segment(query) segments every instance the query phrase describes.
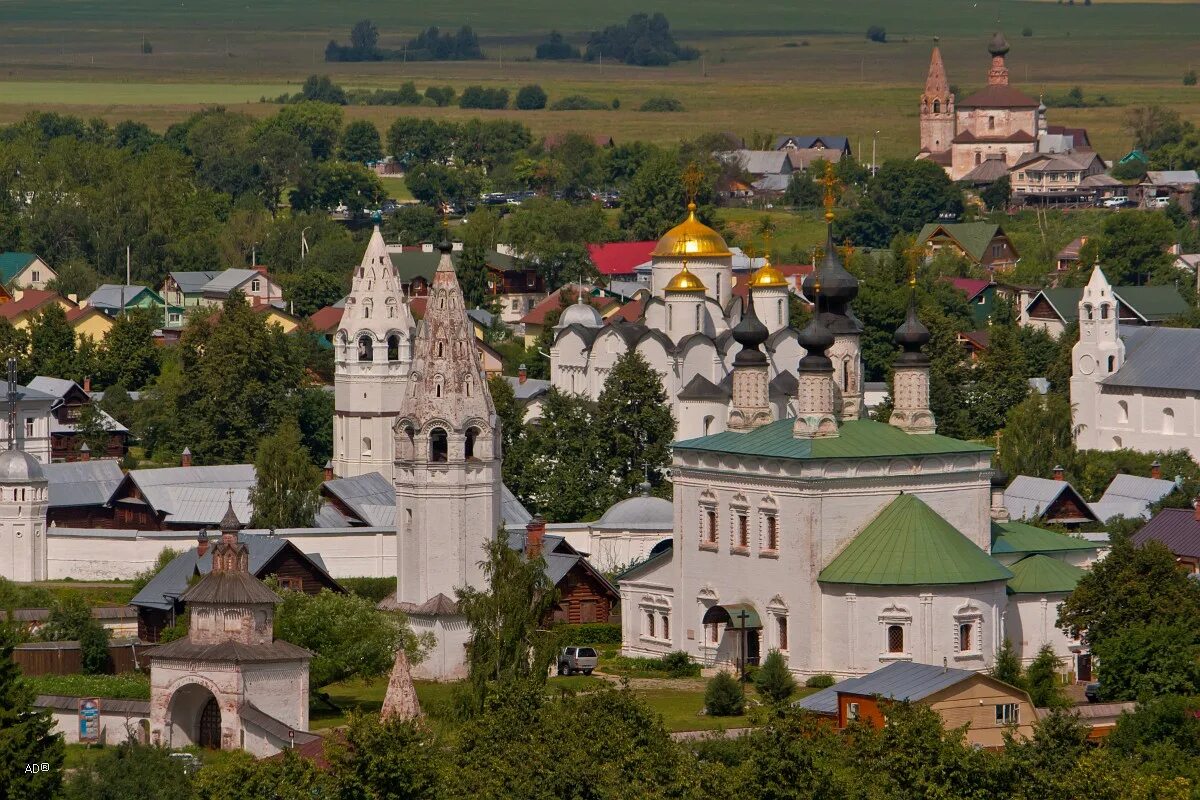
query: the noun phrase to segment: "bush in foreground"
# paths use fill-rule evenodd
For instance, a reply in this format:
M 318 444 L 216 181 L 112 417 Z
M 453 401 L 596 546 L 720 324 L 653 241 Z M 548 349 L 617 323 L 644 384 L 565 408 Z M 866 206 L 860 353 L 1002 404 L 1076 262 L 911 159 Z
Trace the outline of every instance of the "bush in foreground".
M 712 716 L 738 716 L 744 712 L 745 700 L 742 690 L 736 678 L 730 673 L 726 671 L 720 671 L 709 681 L 705 694 L 705 707 L 708 714 Z

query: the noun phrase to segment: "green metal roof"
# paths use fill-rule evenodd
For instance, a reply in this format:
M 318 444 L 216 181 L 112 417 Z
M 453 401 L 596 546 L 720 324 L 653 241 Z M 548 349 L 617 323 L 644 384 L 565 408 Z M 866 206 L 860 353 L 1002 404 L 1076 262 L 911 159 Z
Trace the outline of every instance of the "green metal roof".
M 0 279 L 6 285 L 12 281 L 15 277 L 37 257 L 35 254 L 22 252 L 5 252 L 0 254 Z
M 1008 582 L 1008 592 L 1015 594 L 1034 594 L 1067 593 L 1072 591 L 1086 570 L 1069 564 L 1052 556 L 1041 554 L 1033 554 L 1022 559 L 1010 567 L 1013 576 Z
M 967 584 L 1006 580 L 1013 574 L 982 550 L 914 495 L 901 494 L 878 514 L 819 575 L 818 580 L 823 583 L 895 586 Z
M 793 432 L 794 420 L 789 417 L 745 433 L 729 431 L 677 442 L 672 446 L 676 450 L 690 450 L 787 459 L 833 459 L 914 456 L 991 452 L 986 446 L 937 435 L 917 435 L 907 433 L 894 426 L 870 420 L 855 420 L 841 423 L 838 437 L 810 439 L 794 437 Z
M 1174 286 L 1133 286 L 1131 287 L 1113 287 L 1113 293 L 1123 305 L 1146 321 L 1162 321 L 1186 313 L 1190 308 Z M 1068 325 L 1078 320 L 1078 307 L 1083 295 L 1083 288 L 1059 288 L 1055 289 L 1045 289 L 1041 293 L 1059 314 Z
M 431 281 L 441 256 L 440 251 L 426 252 L 413 250 L 409 251 L 391 253 L 390 257 L 400 279 L 405 283 L 410 282 L 415 278 L 421 277 Z M 486 262 L 488 266 L 504 271 L 513 270 L 522 270 L 527 268 L 520 259 L 489 250 L 486 255 Z M 455 252 L 452 256 L 456 264 L 461 257 L 461 252 Z
M 939 230 L 959 244 L 962 249 L 976 262 L 982 261 L 987 251 L 987 247 L 996 236 L 1005 234 L 998 224 L 984 222 L 973 222 L 969 223 L 926 223 L 918 235 L 917 243 L 923 243 L 936 234 Z
M 1026 554 L 1096 550 L 1096 545 L 1083 539 L 1039 528 L 1025 523 L 1013 521 L 992 524 L 992 554 Z

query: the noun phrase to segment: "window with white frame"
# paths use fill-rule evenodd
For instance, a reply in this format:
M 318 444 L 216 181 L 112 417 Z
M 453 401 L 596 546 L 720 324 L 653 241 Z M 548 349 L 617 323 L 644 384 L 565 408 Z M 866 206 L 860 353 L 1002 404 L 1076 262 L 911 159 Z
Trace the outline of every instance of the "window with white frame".
M 718 516 L 715 506 L 701 506 L 702 537 L 701 541 L 702 545 L 716 546 L 718 542 Z
M 779 541 L 778 518 L 776 514 L 772 513 L 766 513 L 763 518 L 764 538 L 763 536 L 762 548 L 767 551 L 774 553 L 778 552 L 779 548 Z
M 859 703 L 855 702 L 849 702 L 847 705 L 847 721 L 854 721 L 859 719 Z
M 251 292 L 256 293 L 261 290 L 261 283 L 259 279 L 253 279 L 251 282 Z
M 655 612 L 651 610 L 646 612 L 646 626 L 645 635 L 649 638 L 656 638 L 656 616 Z
M 997 725 L 1016 725 L 1020 724 L 1019 703 L 995 704 L 995 720 Z
M 907 609 L 895 605 L 891 605 L 883 610 L 879 617 L 879 622 L 881 630 L 881 657 L 885 659 L 900 660 L 908 658 L 910 646 L 908 639 L 909 628 L 913 619 Z
M 954 619 L 954 652 L 961 656 L 975 656 L 982 654 L 982 616 L 979 610 L 972 605 L 968 605 L 959 610 Z

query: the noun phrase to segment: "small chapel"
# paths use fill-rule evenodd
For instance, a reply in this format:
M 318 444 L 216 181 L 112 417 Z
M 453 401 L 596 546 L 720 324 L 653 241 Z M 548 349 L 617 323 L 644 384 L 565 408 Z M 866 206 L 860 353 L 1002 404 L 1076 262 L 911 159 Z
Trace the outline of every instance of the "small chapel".
M 722 415 L 723 430 L 674 442 L 672 464 L 674 531 L 648 559 L 620 574 L 623 655 L 654 658 L 682 649 L 705 665 L 755 664 L 769 650 L 778 650 L 796 675 L 859 676 L 899 660 L 985 671 L 1006 636 L 1026 661 L 1047 643 L 1066 661 L 1087 655 L 1083 647 L 1053 627 L 1056 610 L 1095 553 L 1068 537 L 1008 520 L 986 446 L 938 435 L 930 403 L 929 360 L 922 350 L 931 337 L 917 315 L 915 279 L 906 316 L 894 337 L 900 351 L 894 362 L 893 410 L 887 423 L 848 413 L 846 384 L 839 372 L 839 339 L 856 344 L 860 326 L 851 309 L 857 285 L 829 240 L 823 261 L 805 283 L 805 294 L 817 301 L 812 320 L 795 338 L 801 354 L 794 366 L 796 384 L 794 412 L 770 405 L 769 327 L 758 317 L 759 295 L 752 286 L 744 314 L 730 332 L 731 391 Z

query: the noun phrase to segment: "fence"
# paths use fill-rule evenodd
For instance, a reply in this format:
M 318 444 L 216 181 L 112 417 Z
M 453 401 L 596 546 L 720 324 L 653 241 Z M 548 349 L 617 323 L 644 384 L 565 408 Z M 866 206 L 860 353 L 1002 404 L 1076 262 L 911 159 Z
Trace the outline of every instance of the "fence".
M 82 670 L 80 645 L 78 641 L 63 641 L 59 642 L 36 642 L 19 645 L 14 648 L 13 659 L 21 669 L 23 674 L 32 676 L 52 674 L 57 675 L 80 674 Z M 106 673 L 113 674 L 147 669 L 149 665 L 148 653 L 157 645 L 133 641 L 111 642 L 108 647 L 109 658 Z

